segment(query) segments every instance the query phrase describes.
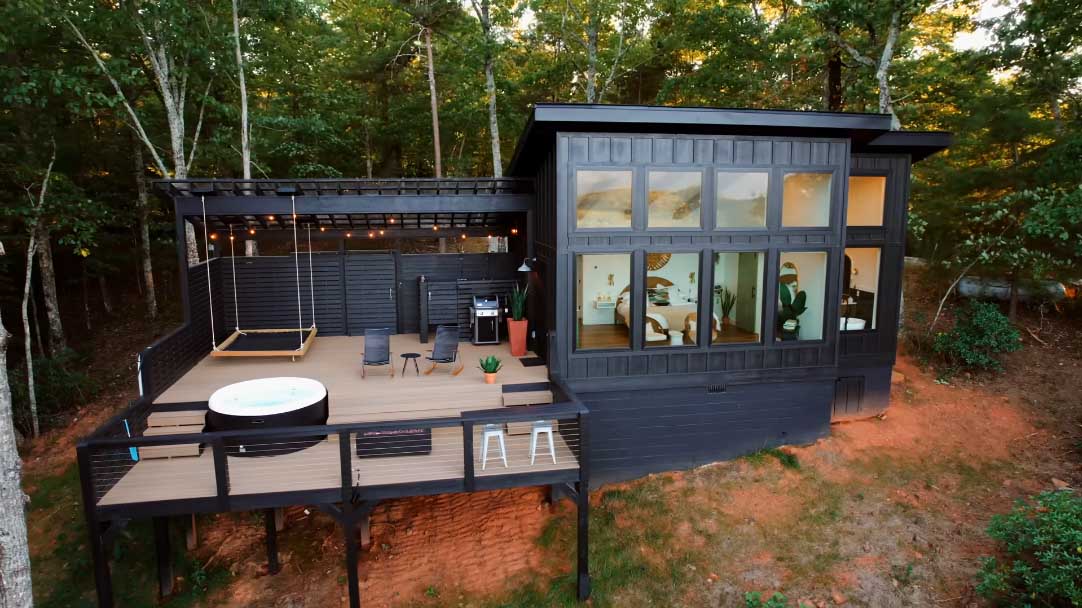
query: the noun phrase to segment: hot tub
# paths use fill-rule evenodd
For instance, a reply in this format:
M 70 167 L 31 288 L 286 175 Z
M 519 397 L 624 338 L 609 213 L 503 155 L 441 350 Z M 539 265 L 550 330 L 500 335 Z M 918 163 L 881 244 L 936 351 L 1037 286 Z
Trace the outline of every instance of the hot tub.
M 212 394 L 208 404 L 207 426 L 209 431 L 264 429 L 269 431 L 275 428 L 326 424 L 328 414 L 328 394 L 325 386 L 316 380 L 298 377 L 275 377 L 240 382 L 223 387 Z M 268 439 L 228 440 L 224 443 L 230 456 L 271 456 L 293 452 L 310 447 L 325 439 L 325 435 L 311 437 Z

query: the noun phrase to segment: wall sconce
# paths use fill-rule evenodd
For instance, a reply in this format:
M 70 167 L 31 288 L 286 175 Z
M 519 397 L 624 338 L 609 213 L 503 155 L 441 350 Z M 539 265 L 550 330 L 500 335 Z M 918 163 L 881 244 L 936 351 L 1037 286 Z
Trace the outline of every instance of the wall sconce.
M 532 265 L 537 261 L 535 257 L 531 258 L 524 258 L 523 262 L 517 270 L 519 272 L 532 272 Z

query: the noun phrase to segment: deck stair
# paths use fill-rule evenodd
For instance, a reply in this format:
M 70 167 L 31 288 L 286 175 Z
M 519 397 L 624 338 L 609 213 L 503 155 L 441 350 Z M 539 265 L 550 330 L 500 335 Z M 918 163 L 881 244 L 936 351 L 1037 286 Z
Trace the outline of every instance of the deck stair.
M 179 411 L 161 411 L 152 413 L 147 420 L 148 428 L 144 431 L 143 436 L 156 436 L 179 435 L 204 432 L 206 410 L 181 410 Z M 200 444 L 196 443 L 187 444 L 148 446 L 140 448 L 140 458 L 147 459 L 185 457 L 200 456 Z

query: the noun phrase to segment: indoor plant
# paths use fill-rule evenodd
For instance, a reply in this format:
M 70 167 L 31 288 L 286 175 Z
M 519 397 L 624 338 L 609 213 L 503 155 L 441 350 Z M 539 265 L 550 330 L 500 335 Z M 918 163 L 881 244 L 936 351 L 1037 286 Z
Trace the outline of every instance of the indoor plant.
M 724 286 L 720 288 L 719 294 L 719 306 L 722 312 L 722 325 L 728 327 L 731 322 L 730 315 L 736 300 L 736 295 Z
M 787 283 L 779 282 L 779 297 L 781 305 L 778 311 L 778 326 L 782 340 L 794 340 L 799 338 L 799 316 L 807 309 L 806 302 L 807 296 L 805 292 L 796 288 L 795 295 Z
M 510 306 L 511 318 L 507 319 L 509 337 L 512 357 L 520 357 L 525 356 L 527 351 L 526 342 L 528 322 L 525 315 L 528 287 L 522 288 L 516 283 L 510 297 Z
M 486 384 L 495 384 L 497 372 L 503 367 L 500 359 L 492 354 L 487 357 L 479 359 L 479 367 L 484 373 Z

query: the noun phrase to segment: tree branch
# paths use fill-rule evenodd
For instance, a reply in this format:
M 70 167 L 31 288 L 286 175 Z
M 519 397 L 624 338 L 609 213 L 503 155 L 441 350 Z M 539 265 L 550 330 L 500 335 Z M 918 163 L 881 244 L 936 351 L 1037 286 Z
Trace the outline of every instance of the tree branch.
M 65 15 L 61 17 L 73 32 L 81 44 L 85 48 L 114 89 L 132 122 L 132 126 L 141 140 L 148 149 L 157 168 L 165 178 L 169 173 L 166 167 L 143 127 L 138 117 L 121 88 L 118 81 L 114 78 L 97 51 L 88 41 L 76 25 Z
M 828 36 L 837 44 L 849 53 L 854 60 L 867 67 L 876 68 L 876 62 L 868 56 L 862 54 L 854 47 L 847 42 L 839 35 L 832 31 L 828 31 Z
M 213 77 L 208 82 L 199 111 L 195 130 L 193 136 L 193 140 L 188 160 L 185 166 L 186 172 L 190 170 L 194 160 L 203 122 L 205 108 L 207 100 L 209 96 L 209 92 L 213 83 Z

